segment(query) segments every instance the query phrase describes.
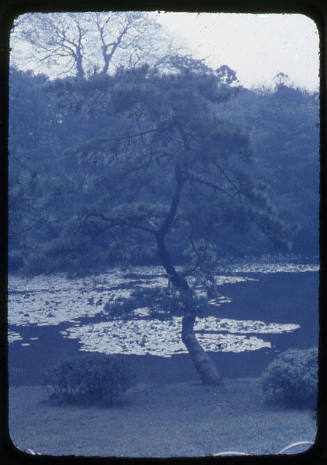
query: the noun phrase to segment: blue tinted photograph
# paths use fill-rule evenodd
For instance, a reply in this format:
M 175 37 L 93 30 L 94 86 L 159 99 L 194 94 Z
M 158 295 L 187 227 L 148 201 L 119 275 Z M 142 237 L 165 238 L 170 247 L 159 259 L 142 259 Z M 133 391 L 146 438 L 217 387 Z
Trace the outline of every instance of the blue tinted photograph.
M 319 36 L 315 21 L 302 14 L 179 13 L 152 11 L 92 11 L 81 13 L 27 13 L 17 16 L 10 32 L 9 125 L 8 331 L 9 431 L 13 446 L 30 455 L 98 457 L 188 457 L 297 454 L 308 450 L 315 442 L 317 427 L 319 244 Z

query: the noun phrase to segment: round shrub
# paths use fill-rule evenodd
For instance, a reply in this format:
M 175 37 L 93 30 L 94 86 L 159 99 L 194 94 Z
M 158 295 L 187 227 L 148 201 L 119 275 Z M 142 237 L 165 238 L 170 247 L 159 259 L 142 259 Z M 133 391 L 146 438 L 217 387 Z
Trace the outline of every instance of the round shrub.
M 111 405 L 119 401 L 121 394 L 134 384 L 134 377 L 124 362 L 120 357 L 96 353 L 82 354 L 79 357 L 65 360 L 61 362 L 46 373 L 45 380 L 50 400 L 57 404 L 68 403 L 92 404 L 97 403 Z
M 266 403 L 272 403 L 283 404 L 288 406 L 299 407 L 316 407 L 317 393 L 318 351 L 316 347 L 309 349 L 290 349 L 280 354 L 267 366 L 262 375 L 262 386 Z

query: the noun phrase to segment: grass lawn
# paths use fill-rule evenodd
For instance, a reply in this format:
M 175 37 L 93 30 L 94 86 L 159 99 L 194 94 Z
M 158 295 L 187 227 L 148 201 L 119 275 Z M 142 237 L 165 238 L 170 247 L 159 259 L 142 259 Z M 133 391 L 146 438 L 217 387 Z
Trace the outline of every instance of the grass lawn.
M 251 454 L 267 454 L 276 453 L 289 444 L 298 441 L 315 441 L 316 426 L 312 410 L 286 409 L 282 407 L 272 407 L 264 404 L 260 382 L 255 378 L 243 378 L 241 379 L 225 379 L 225 387 L 206 386 L 195 382 L 188 382 L 172 384 L 138 384 L 127 392 L 120 405 L 105 408 L 93 406 L 56 406 L 49 403 L 46 389 L 41 386 L 22 386 L 10 389 L 9 398 L 9 425 L 11 439 L 19 449 L 29 448 L 39 453 L 52 455 L 110 456 L 143 457 L 203 456 L 225 451 L 241 451 Z M 304 450 L 309 446 L 300 446 L 289 452 L 296 453 Z

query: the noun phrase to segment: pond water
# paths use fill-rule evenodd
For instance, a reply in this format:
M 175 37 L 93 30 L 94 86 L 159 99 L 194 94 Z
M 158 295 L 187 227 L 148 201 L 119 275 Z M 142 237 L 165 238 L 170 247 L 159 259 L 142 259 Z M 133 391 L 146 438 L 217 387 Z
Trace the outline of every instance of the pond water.
M 60 274 L 27 278 L 9 276 L 8 314 L 10 346 L 30 347 L 38 341 L 40 327 L 58 327 L 58 331 L 64 340 L 72 339 L 78 342 L 80 351 L 96 351 L 109 354 L 148 355 L 167 357 L 187 353 L 181 339 L 181 317 L 175 316 L 170 319 L 149 318 L 147 307 L 137 309 L 129 320 L 118 319 L 110 320 L 104 307 L 108 301 L 114 302 L 119 297 L 128 297 L 133 289 L 149 287 L 167 287 L 167 277 L 160 267 L 134 267 L 128 270 L 116 269 L 104 274 L 93 277 L 69 279 Z M 318 265 L 300 264 L 249 263 L 241 265 L 226 265 L 217 270 L 216 280 L 220 293 L 217 299 L 210 300 L 211 314 L 196 321 L 195 329 L 199 341 L 205 350 L 212 352 L 226 352 L 235 353 L 273 349 L 274 335 L 284 336 L 298 334 L 307 320 L 299 306 L 305 303 L 299 298 L 296 302 L 295 295 L 303 291 L 303 276 L 315 276 L 305 295 L 306 306 L 310 308 L 310 317 L 315 323 L 311 340 L 317 342 L 318 302 Z M 299 312 L 289 312 L 294 298 L 294 308 Z M 260 305 L 267 310 L 257 315 Z M 275 301 L 273 312 L 267 307 Z M 238 293 L 249 289 L 243 296 Z M 255 295 L 261 289 L 261 294 Z

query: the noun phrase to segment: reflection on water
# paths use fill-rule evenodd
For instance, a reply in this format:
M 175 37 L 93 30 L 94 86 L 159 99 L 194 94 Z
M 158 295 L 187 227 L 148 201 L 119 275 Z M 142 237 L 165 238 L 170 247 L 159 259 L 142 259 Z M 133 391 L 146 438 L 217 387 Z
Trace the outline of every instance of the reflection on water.
M 94 277 L 69 280 L 62 274 L 58 274 L 51 276 L 41 276 L 30 278 L 22 278 L 15 276 L 9 276 L 8 315 L 9 325 L 22 326 L 34 324 L 40 326 L 58 325 L 63 322 L 74 322 L 77 318 L 93 317 L 103 312 L 104 305 L 109 300 L 113 302 L 120 297 L 128 298 L 132 290 L 138 287 L 167 287 L 167 278 L 160 267 L 135 267 L 132 274 L 119 270 Z M 239 283 L 254 279 L 241 276 L 224 276 L 218 275 L 216 279 L 218 285 Z M 219 306 L 223 303 L 227 303 L 231 301 L 227 296 L 219 296 L 211 305 Z
M 29 278 L 9 276 L 8 314 L 9 326 L 16 326 L 9 329 L 9 343 L 20 341 L 22 345 L 26 343 L 16 327 L 33 325 L 40 326 L 52 326 L 71 321 L 73 326 L 63 333 L 64 337 L 79 339 L 82 350 L 96 350 L 109 353 L 125 353 L 158 355 L 167 357 L 179 353 L 185 353 L 185 348 L 181 340 L 181 317 L 175 317 L 167 321 L 144 319 L 148 314 L 148 308 L 139 308 L 134 313 L 134 319 L 129 321 L 108 321 L 91 324 L 82 324 L 79 319 L 105 316 L 104 306 L 109 300 L 113 302 L 120 297 L 128 297 L 136 287 L 167 287 L 167 278 L 161 267 L 148 267 L 138 266 L 128 270 L 116 269 L 111 272 L 92 277 L 68 279 L 62 274 Z M 223 319 L 211 316 L 197 320 L 195 328 L 199 341 L 207 351 L 239 352 L 246 350 L 256 350 L 263 347 L 270 348 L 271 343 L 254 336 L 245 336 L 249 333 L 275 334 L 293 331 L 300 327 L 296 324 L 287 324 L 265 323 L 259 321 Z M 223 284 L 235 284 L 250 281 L 259 281 L 255 278 L 242 275 L 235 275 L 235 273 L 266 273 L 318 271 L 318 265 L 255 263 L 239 265 L 224 265 L 216 277 L 216 283 L 223 290 Z M 221 295 L 216 299 L 211 300 L 210 305 L 217 307 L 231 302 L 230 296 Z
M 9 344 L 23 339 L 20 334 L 16 332 L 9 329 L 8 332 L 8 340 Z

